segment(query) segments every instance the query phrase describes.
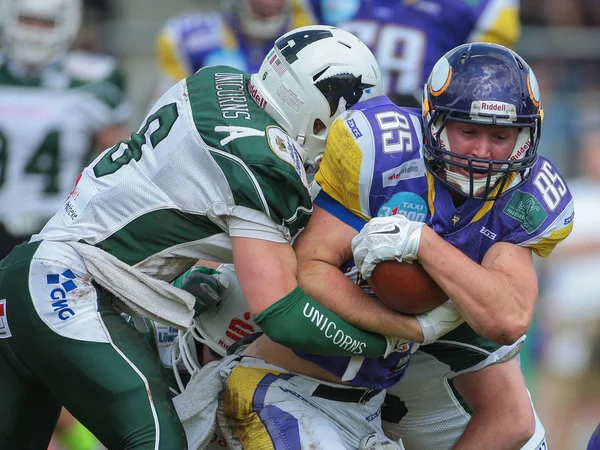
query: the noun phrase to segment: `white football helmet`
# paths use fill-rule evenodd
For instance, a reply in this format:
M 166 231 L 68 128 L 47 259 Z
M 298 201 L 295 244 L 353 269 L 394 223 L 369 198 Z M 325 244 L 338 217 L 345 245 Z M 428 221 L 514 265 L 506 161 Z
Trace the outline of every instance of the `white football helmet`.
M 292 0 L 233 0 L 233 10 L 236 16 L 242 34 L 251 38 L 261 40 L 272 40 L 279 36 L 287 27 L 290 19 L 292 7 Z M 276 11 L 266 16 L 265 12 Z
M 381 95 L 382 89 L 380 68 L 374 56 L 364 43 L 352 34 L 335 27 L 318 25 L 299 28 L 287 33 L 277 40 L 260 67 L 259 72 L 251 76 L 249 91 L 254 100 L 288 132 L 305 150 L 300 156 L 305 164 L 313 164 L 318 156 L 323 152 L 330 124 L 344 111 L 359 101 Z
M 171 355 L 171 361 L 178 386 L 182 393 L 184 386 L 178 370 L 183 368 L 192 375 L 201 370 L 202 364 L 198 359 L 196 348 L 196 342 L 205 345 L 222 357 L 226 356 L 228 348 L 233 344 L 249 334 L 260 331 L 260 329 L 253 320 L 248 310 L 247 304 L 240 287 L 233 264 L 223 264 L 216 269 L 221 273 L 220 277 L 227 278 L 227 287 L 221 290 L 220 298 L 221 302 L 218 307 L 212 308 L 195 318 L 192 325 L 185 331 L 179 331 L 176 344 Z
M 52 62 L 66 53 L 77 35 L 81 22 L 81 0 L 2 0 L 2 6 L 0 22 L 2 28 L 3 44 L 9 58 L 27 66 L 39 67 Z M 36 19 L 46 22 L 47 26 L 39 26 L 33 23 Z

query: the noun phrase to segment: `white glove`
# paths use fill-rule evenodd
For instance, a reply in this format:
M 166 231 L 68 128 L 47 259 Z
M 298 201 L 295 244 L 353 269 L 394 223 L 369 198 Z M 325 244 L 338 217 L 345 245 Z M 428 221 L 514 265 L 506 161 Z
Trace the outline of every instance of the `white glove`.
M 410 342 L 412 341 L 396 337 L 383 335 L 385 336 L 387 345 L 386 350 L 383 356 L 386 359 L 391 353 L 396 352 L 406 352 L 410 347 Z
M 465 320 L 460 314 L 451 300 L 448 300 L 443 303 L 432 310 L 422 314 L 416 315 L 424 335 L 424 340 L 423 345 L 432 343 L 447 333 L 453 330 L 463 323 Z
M 352 247 L 355 263 L 364 278 L 369 279 L 377 263 L 388 260 L 406 261 L 410 263 L 417 259 L 422 229 L 425 224 L 420 222 L 411 221 L 401 214 L 383 217 L 377 217 L 370 220 L 352 241 Z

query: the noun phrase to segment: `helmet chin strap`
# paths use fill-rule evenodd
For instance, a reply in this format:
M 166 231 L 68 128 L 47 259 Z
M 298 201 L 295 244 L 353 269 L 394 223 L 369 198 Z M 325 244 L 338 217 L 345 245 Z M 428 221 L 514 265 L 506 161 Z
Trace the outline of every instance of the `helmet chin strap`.
M 304 165 L 308 164 L 312 164 L 312 161 L 308 161 L 310 155 L 308 150 L 304 147 L 307 141 L 307 136 L 309 128 L 310 113 L 304 116 L 299 128 L 297 137 L 295 139 L 302 149 L 299 155 Z

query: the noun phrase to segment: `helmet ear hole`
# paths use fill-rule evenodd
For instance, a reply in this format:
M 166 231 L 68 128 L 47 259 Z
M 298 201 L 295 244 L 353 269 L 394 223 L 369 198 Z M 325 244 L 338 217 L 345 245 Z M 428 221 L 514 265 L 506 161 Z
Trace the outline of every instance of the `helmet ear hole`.
M 326 129 L 326 125 L 323 122 L 323 121 L 317 118 L 314 120 L 313 127 L 313 134 L 317 135 L 322 131 Z

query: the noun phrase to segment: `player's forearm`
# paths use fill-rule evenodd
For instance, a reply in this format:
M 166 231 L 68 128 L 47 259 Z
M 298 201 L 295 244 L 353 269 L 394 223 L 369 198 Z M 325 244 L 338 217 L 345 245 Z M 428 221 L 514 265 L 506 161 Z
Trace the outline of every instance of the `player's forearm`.
M 397 312 L 367 294 L 336 267 L 323 261 L 311 261 L 302 263 L 299 267 L 298 280 L 300 285 L 307 294 L 354 326 L 369 331 L 397 337 L 417 342 L 423 342 L 423 335 L 420 325 L 414 317 Z
M 419 261 L 431 276 L 453 301 L 462 315 L 475 331 L 491 340 L 503 345 L 515 342 L 527 329 L 530 323 L 532 310 L 529 306 L 529 301 L 521 295 L 511 281 L 509 276 L 499 271 L 486 268 L 474 262 L 459 250 L 446 242 L 429 228 L 424 227 L 419 248 Z
M 271 340 L 292 349 L 322 355 L 362 356 L 369 357 L 377 357 L 386 355 L 389 346 L 386 338 L 380 334 L 373 333 L 357 328 L 346 322 L 336 314 L 321 305 L 308 296 L 298 287 L 289 294 L 254 317 L 255 322 Z

